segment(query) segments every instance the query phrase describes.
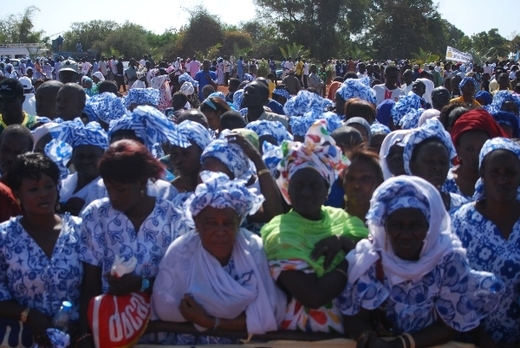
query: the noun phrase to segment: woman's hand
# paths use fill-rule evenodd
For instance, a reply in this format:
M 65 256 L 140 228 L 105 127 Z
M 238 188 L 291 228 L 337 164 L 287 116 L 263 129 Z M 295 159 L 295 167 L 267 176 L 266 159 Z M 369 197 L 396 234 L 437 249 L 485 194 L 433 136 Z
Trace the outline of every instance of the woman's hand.
M 355 247 L 355 244 L 346 237 L 338 236 L 331 236 L 322 240 L 316 244 L 311 254 L 311 258 L 316 261 L 319 257 L 324 256 L 325 258 L 323 265 L 325 269 L 329 268 L 337 254 L 343 250 L 346 254 Z
M 105 276 L 109 284 L 108 293 L 114 295 L 119 296 L 128 294 L 132 292 L 136 292 L 141 289 L 142 281 L 142 277 L 136 275 L 131 273 L 126 274 L 119 278 L 112 276 L 109 272 Z
M 194 298 L 189 294 L 185 294 L 184 298 L 181 302 L 179 306 L 180 311 L 184 318 L 191 322 L 210 329 L 214 326 L 214 318 L 210 316 L 200 304 L 196 302 Z
M 256 165 L 258 160 L 262 161 L 262 157 L 258 149 L 255 148 L 247 138 L 238 133 L 233 132 L 226 137 L 229 143 L 234 143 L 241 147 L 241 148 L 249 159 Z
M 47 329 L 52 327 L 52 323 L 50 318 L 41 312 L 36 309 L 31 309 L 29 312 L 26 323 L 30 330 L 33 336 L 35 342 L 41 347 L 53 347 L 46 331 Z

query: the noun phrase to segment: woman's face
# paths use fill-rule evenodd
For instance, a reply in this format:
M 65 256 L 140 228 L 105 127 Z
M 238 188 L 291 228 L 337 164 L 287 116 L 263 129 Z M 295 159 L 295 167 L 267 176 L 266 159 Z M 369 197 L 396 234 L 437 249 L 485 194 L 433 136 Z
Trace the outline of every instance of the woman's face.
M 220 126 L 220 117 L 217 111 L 211 109 L 205 108 L 204 109 L 203 113 L 206 117 L 208 122 L 209 128 L 215 131 L 219 130 Z
M 420 209 L 414 208 L 401 208 L 391 213 L 388 217 L 385 223 L 385 230 L 391 246 L 398 257 L 404 260 L 413 261 L 418 260 L 423 246 L 423 242 L 427 234 L 429 226 L 425 216 Z
M 234 209 L 230 208 L 219 209 L 207 205 L 194 219 L 196 228 L 200 236 L 202 246 L 223 265 L 227 264 L 231 256 L 236 235 L 240 222 L 238 215 Z
M 305 168 L 297 171 L 290 179 L 288 192 L 292 203 L 292 209 L 305 218 L 312 220 L 319 220 L 321 217 L 321 208 L 328 196 L 328 190 L 327 183 L 323 177 L 316 170 L 309 168 Z
M 478 172 L 479 161 L 479 157 L 480 151 L 484 144 L 489 138 L 489 136 L 486 132 L 482 131 L 467 131 L 461 134 L 457 142 L 456 150 L 462 164 Z
M 31 178 L 23 178 L 20 189 L 15 193 L 26 213 L 37 214 L 39 215 L 54 214 L 55 209 L 58 198 L 58 193 L 56 184 L 50 176 L 42 173 L 39 180 L 35 180 Z
M 397 176 L 406 174 L 404 168 L 403 155 L 404 151 L 404 147 L 394 144 L 396 145 L 391 146 L 388 153 L 386 157 L 386 162 L 389 170 L 392 175 Z
M 416 152 L 414 160 L 410 162 L 410 169 L 413 175 L 419 176 L 427 181 L 437 188 L 440 188 L 445 182 L 449 169 L 450 165 L 448 151 L 445 145 L 439 141 L 430 141 L 423 144 L 419 144 L 417 148 L 413 151 Z
M 215 172 L 221 172 L 227 175 L 228 175 L 231 180 L 236 179 L 231 171 L 223 162 L 216 158 L 212 157 L 209 157 L 204 159 L 202 163 L 201 170 L 203 171 L 205 170 Z
M 201 167 L 200 160 L 201 151 L 199 147 L 191 141 L 192 145 L 188 148 L 184 148 L 177 146 L 171 146 L 170 151 L 170 160 L 174 166 L 175 170 L 179 172 L 181 176 L 185 176 L 196 175 L 200 172 Z
M 110 181 L 104 180 L 110 201 L 114 209 L 125 213 L 136 207 L 142 201 L 143 197 L 147 194 L 146 179 L 140 181 L 131 183 L 121 183 L 114 181 Z
M 99 174 L 99 162 L 104 152 L 102 148 L 96 146 L 90 145 L 82 145 L 75 148 L 73 153 L 72 162 L 78 174 L 83 175 L 90 178 L 96 178 Z
M 484 183 L 486 197 L 498 202 L 508 202 L 516 200 L 517 191 L 520 185 L 520 161 L 516 155 L 510 151 L 504 150 L 495 150 L 490 153 L 484 158 L 484 162 L 480 172 L 481 178 Z
M 345 170 L 344 174 L 343 187 L 349 202 L 356 206 L 365 206 L 369 205 L 370 200 L 374 191 L 381 182 L 381 179 L 377 177 L 373 165 L 364 161 L 355 161 Z

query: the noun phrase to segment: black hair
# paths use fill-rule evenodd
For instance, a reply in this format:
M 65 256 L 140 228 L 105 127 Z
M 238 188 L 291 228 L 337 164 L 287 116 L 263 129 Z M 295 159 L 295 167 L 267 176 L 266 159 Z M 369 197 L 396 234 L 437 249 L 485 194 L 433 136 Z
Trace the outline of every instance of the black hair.
M 222 130 L 227 129 L 231 130 L 240 128 L 244 128 L 246 127 L 246 123 L 244 119 L 240 113 L 232 110 L 231 110 L 222 114 L 220 118 L 220 126 Z
M 9 187 L 14 191 L 18 191 L 22 184 L 23 179 L 29 178 L 37 181 L 41 178 L 42 174 L 49 176 L 57 186 L 59 181 L 60 171 L 57 165 L 47 156 L 41 153 L 28 153 L 17 156 L 10 170 L 6 175 L 6 181 Z
M 13 136 L 17 138 L 18 139 L 20 139 L 20 137 L 26 137 L 28 141 L 28 147 L 27 151 L 32 151 L 34 147 L 34 139 L 32 134 L 30 130 L 26 127 L 22 125 L 18 124 L 13 124 L 4 129 L 0 136 L 0 145 L 2 142 L 4 137 Z

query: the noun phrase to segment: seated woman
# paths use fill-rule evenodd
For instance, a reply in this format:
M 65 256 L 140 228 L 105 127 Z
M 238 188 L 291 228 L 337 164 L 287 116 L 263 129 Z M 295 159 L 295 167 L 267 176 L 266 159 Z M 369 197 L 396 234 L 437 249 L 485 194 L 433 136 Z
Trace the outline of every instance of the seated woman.
M 156 180 L 161 176 L 164 169 L 141 143 L 130 140 L 120 140 L 110 145 L 100 161 L 100 173 L 108 192 L 108 197 L 94 201 L 82 213 L 81 239 L 82 259 L 85 270 L 81 295 L 81 333 L 85 341 L 90 341 L 89 331 L 86 318 L 88 304 L 91 298 L 103 293 L 122 295 L 139 290 L 151 293 L 160 262 L 168 247 L 182 229 L 180 215 L 171 202 L 151 196 L 147 192 L 147 184 L 149 180 Z M 133 257 L 137 258 L 137 264 L 133 273 L 127 274 L 118 279 L 108 275 L 117 255 L 126 261 Z
M 60 205 L 62 211 L 67 211 L 74 215 L 79 215 L 85 204 L 89 191 L 93 185 L 96 185 L 99 179 L 99 160 L 108 146 L 108 138 L 107 134 L 97 122 L 91 122 L 86 125 L 78 118 L 72 121 L 65 121 L 50 128 L 49 131 L 55 140 L 46 149 L 46 153 L 55 160 L 61 161 L 64 154 L 58 150 L 62 142 L 70 145 L 73 149 L 71 161 L 76 172 L 67 176 L 66 178 L 62 180 L 60 192 Z
M 72 324 L 77 323 L 79 316 L 80 289 L 83 273 L 83 269 L 80 259 L 80 244 L 79 231 L 81 220 L 68 214 L 58 216 L 54 211 L 58 201 L 58 191 L 59 169 L 53 161 L 40 153 L 29 153 L 18 156 L 12 166 L 7 179 L 15 195 L 19 200 L 23 209 L 23 214 L 0 225 L 0 332 L 6 333 L 6 326 L 11 326 L 11 336 L 8 342 L 15 347 L 18 336 L 23 338 L 19 346 L 32 347 L 33 342 L 43 346 L 51 346 L 45 329 L 52 328 L 52 318 L 59 311 L 62 301 L 70 301 L 73 305 L 70 319 Z M 1 342 L 8 341 L 0 335 Z
M 520 250 L 520 198 L 519 194 L 520 180 L 520 145 L 511 140 L 499 137 L 488 140 L 481 149 L 479 160 L 479 166 L 480 178 L 476 186 L 474 198 L 475 202 L 469 203 L 460 208 L 453 216 L 452 223 L 454 232 L 460 237 L 463 246 L 466 250 L 470 266 L 476 270 L 492 272 L 496 274 L 504 281 L 506 291 L 502 297 L 498 308 L 485 319 L 484 327 L 494 340 L 508 347 L 516 347 L 520 345 L 520 304 L 518 300 L 520 296 L 520 274 L 519 270 Z
M 429 347 L 443 344 L 453 339 L 457 331 L 466 332 L 478 327 L 482 318 L 496 307 L 503 292 L 503 283 L 491 273 L 471 271 L 465 256 L 465 251 L 456 235 L 451 231 L 450 218 L 444 207 L 438 190 L 422 178 L 411 176 L 400 176 L 387 180 L 375 191 L 367 217 L 370 234 L 370 239 L 359 241 L 355 250 L 346 255 L 349 266 L 347 286 L 336 302 L 344 315 L 345 329 L 349 336 L 357 340 L 357 347 Z M 379 336 L 384 333 L 399 336 L 388 342 L 383 341 Z
M 406 174 L 420 177 L 426 180 L 439 190 L 447 211 L 452 212 L 469 201 L 458 194 L 441 191 L 443 185 L 446 180 L 450 165 L 450 161 L 457 156 L 449 134 L 444 129 L 440 121 L 434 119 L 430 119 L 421 127 L 414 129 L 406 139 L 406 143 L 403 154 L 403 161 Z
M 273 278 L 290 298 L 281 328 L 288 330 L 298 330 L 310 332 L 343 332 L 341 316 L 337 307 L 331 301 L 340 294 L 346 283 L 347 264 L 344 260 L 345 254 L 353 248 L 354 242 L 367 236 L 367 230 L 361 220 L 353 218 L 342 209 L 323 206 L 332 185 L 341 171 L 346 167 L 348 162 L 327 132 L 325 120 L 319 120 L 309 129 L 304 143 L 284 141 L 281 147 L 281 161 L 278 165 L 277 183 L 286 202 L 293 207 L 288 213 L 275 217 L 261 229 L 261 234 Z
M 276 286 L 270 276 L 268 265 L 260 237 L 239 226 L 248 214 L 253 214 L 262 205 L 263 197 L 246 188 L 244 180 L 230 180 L 228 176 L 222 173 L 204 171 L 200 174 L 202 182 L 187 202 L 189 214 L 194 221 L 196 229 L 180 237 L 170 245 L 161 263 L 154 287 L 153 298 L 153 313 L 162 320 L 177 322 L 192 322 L 199 331 L 216 332 L 220 329 L 228 331 L 246 331 L 250 334 L 259 334 L 277 330 L 284 316 L 286 301 L 284 294 Z M 175 344 L 192 344 L 225 343 L 230 340 L 201 336 L 177 335 Z
M 345 202 L 345 210 L 351 217 L 360 219 L 360 223 L 365 223 L 365 218 L 370 206 L 370 200 L 374 191 L 383 181 L 383 176 L 381 168 L 379 164 L 379 156 L 376 154 L 362 147 L 355 147 L 350 158 L 351 164 L 343 171 L 343 186 L 345 194 L 344 198 Z
M 474 193 L 475 185 L 479 177 L 478 165 L 479 161 L 479 153 L 484 143 L 491 138 L 498 137 L 505 137 L 506 135 L 490 114 L 482 108 L 478 108 L 465 113 L 455 122 L 451 131 L 451 137 L 457 153 L 457 160 L 458 164 L 449 170 L 446 181 L 443 185 L 442 191 L 458 194 L 471 201 Z

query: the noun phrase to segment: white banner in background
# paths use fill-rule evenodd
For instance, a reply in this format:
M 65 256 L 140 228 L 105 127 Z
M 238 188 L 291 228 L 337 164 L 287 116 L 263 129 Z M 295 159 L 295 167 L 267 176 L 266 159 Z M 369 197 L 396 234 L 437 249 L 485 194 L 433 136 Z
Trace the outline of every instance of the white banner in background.
M 473 60 L 472 55 L 468 53 L 462 52 L 450 46 L 447 46 L 446 56 L 446 60 L 454 61 L 458 62 L 467 63 L 471 62 Z

